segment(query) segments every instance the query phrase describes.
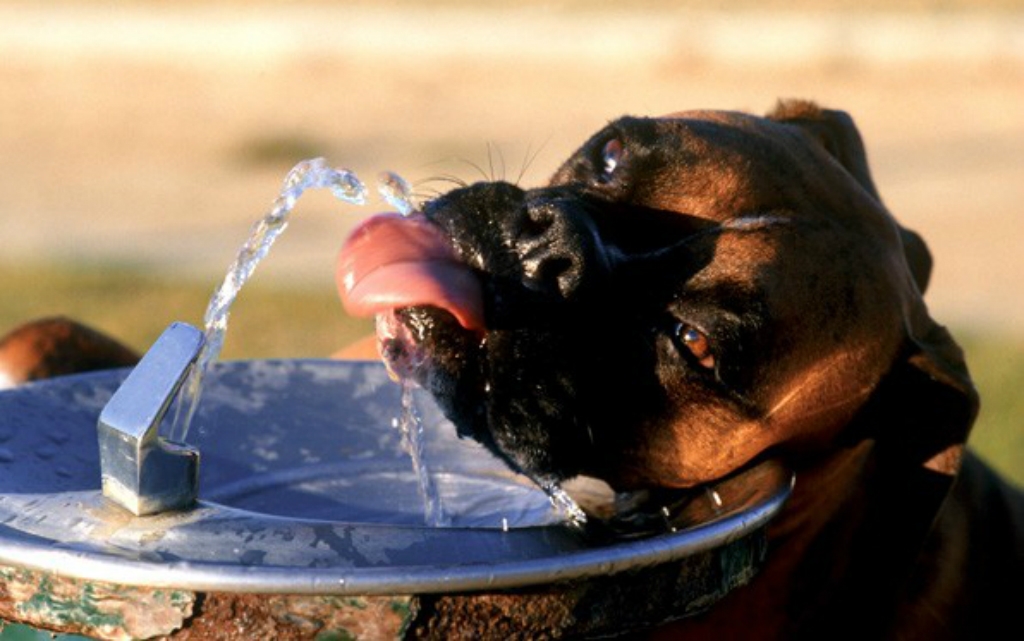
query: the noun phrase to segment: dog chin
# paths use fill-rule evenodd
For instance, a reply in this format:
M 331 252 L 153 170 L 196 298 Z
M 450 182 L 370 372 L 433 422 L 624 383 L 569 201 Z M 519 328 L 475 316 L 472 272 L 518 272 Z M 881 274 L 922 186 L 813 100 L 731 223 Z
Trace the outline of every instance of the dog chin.
M 448 419 L 454 423 L 460 437 L 468 437 L 480 443 L 515 470 L 540 481 L 557 482 L 578 474 L 585 448 L 579 445 L 587 437 L 573 429 L 574 421 L 569 411 L 576 392 L 568 376 L 542 365 L 525 372 L 520 369 L 526 355 L 545 354 L 545 365 L 558 358 L 558 343 L 565 343 L 556 333 L 536 330 L 492 331 L 483 336 L 465 329 L 447 312 L 434 307 L 423 306 L 397 309 L 378 337 L 383 358 L 395 376 L 412 380 L 432 395 Z

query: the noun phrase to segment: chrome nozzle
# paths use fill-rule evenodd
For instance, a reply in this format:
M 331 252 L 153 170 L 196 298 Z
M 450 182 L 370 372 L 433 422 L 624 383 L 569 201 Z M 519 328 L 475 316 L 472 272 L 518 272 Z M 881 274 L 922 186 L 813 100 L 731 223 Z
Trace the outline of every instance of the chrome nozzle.
M 113 395 L 99 416 L 98 432 L 103 495 L 139 516 L 186 508 L 194 503 L 197 497 L 199 452 L 183 444 L 170 442 L 160 437 L 158 431 L 162 419 L 194 364 L 204 341 L 203 332 L 187 324 L 178 322 L 170 325 L 153 345 Z

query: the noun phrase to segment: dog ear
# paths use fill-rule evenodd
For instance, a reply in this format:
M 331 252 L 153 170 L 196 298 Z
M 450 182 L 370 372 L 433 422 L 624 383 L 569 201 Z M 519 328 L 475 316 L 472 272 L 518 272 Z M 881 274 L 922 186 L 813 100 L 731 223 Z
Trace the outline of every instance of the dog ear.
M 925 292 L 930 280 L 932 268 L 932 258 L 930 252 L 922 238 L 916 233 L 899 225 L 899 230 L 906 260 L 918 289 L 921 293 Z
M 964 448 L 979 408 L 979 398 L 968 371 L 962 351 L 946 329 L 928 318 L 920 299 L 916 305 L 924 315 L 908 322 L 911 326 L 903 350 L 876 389 L 854 423 L 857 427 L 846 432 L 846 442 L 851 445 L 866 439 L 874 440 L 882 460 L 890 463 L 887 469 L 909 473 L 920 472 L 935 480 L 946 479 L 934 488 L 943 494 L 959 469 Z
M 884 426 L 885 434 L 878 433 L 879 444 L 895 453 L 919 462 L 932 471 L 953 475 L 959 467 L 961 453 L 979 409 L 979 398 L 970 376 L 962 351 L 946 329 L 928 318 L 923 303 L 919 301 L 918 322 L 913 321 L 905 355 L 894 367 L 883 383 L 880 397 L 880 410 L 885 414 L 874 419 Z
M 870 195 L 880 202 L 882 201 L 874 184 L 868 167 L 866 151 L 861 136 L 851 117 L 844 111 L 824 109 L 812 102 L 799 100 L 780 100 L 774 109 L 767 117 L 773 120 L 799 126 L 820 142 L 825 149 L 845 168 Z
M 875 399 L 876 413 L 870 420 L 878 428 L 874 435 L 894 451 L 915 457 L 932 470 L 950 473 L 958 467 L 960 454 L 978 409 L 978 396 L 971 380 L 960 348 L 945 329 L 930 318 L 921 296 L 929 282 L 932 265 L 931 255 L 925 243 L 915 232 L 899 227 L 905 257 L 918 291 L 907 291 L 907 316 L 908 338 L 906 351 L 888 375 Z M 824 109 L 809 101 L 790 100 L 779 102 L 767 118 L 797 126 L 819 142 L 877 202 L 881 200 L 870 173 L 863 141 L 851 117 L 843 111 Z
M 871 176 L 863 141 L 853 120 L 846 112 L 821 108 L 813 102 L 798 100 L 786 100 L 778 102 L 774 110 L 766 117 L 776 121 L 798 126 L 818 141 L 829 154 L 878 202 L 882 202 Z M 914 232 L 900 227 L 901 238 L 909 267 L 919 290 L 924 293 L 929 281 L 932 265 L 931 255 L 922 239 Z

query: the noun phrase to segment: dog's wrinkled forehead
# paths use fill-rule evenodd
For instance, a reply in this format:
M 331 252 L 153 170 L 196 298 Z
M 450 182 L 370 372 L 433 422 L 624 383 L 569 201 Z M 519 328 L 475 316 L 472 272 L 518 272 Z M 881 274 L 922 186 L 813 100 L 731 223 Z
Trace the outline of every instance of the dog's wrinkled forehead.
M 617 200 L 654 209 L 675 211 L 722 223 L 739 215 L 781 214 L 816 217 L 826 212 L 831 219 L 891 237 L 895 223 L 878 200 L 837 162 L 824 146 L 796 125 L 742 113 L 716 111 L 680 113 L 658 118 L 622 117 L 598 132 L 553 175 L 551 185 L 574 185 L 608 200 Z M 875 216 L 864 216 L 865 211 L 875 211 Z

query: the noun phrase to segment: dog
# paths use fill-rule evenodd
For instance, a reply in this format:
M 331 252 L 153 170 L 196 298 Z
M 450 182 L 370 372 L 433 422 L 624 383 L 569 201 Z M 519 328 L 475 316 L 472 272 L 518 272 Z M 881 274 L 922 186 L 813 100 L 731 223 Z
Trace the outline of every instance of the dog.
M 92 328 L 66 317 L 57 316 L 40 319 L 23 324 L 10 331 L 0 339 L 0 390 L 15 387 L 25 383 L 65 375 L 133 365 L 139 360 L 139 354 L 121 342 Z
M 618 490 L 701 487 L 769 459 L 795 471 L 793 495 L 769 529 L 769 556 L 761 573 L 705 612 L 650 631 L 651 638 L 862 639 L 992 639 L 1015 627 L 1024 576 L 1024 498 L 964 448 L 979 403 L 959 346 L 930 316 L 923 298 L 932 260 L 922 238 L 897 224 L 874 186 L 861 137 L 850 115 L 803 101 L 782 101 L 765 117 L 716 110 L 680 113 L 657 118 L 620 117 L 594 135 L 558 169 L 547 186 L 528 190 L 498 180 L 460 187 L 424 205 L 421 216 L 378 215 L 356 230 L 340 253 L 336 277 L 349 312 L 385 318 L 382 354 L 400 376 L 411 376 L 431 392 L 462 434 L 477 439 L 513 468 L 550 483 L 585 474 L 602 479 Z
M 376 215 L 353 233 L 339 256 L 337 277 L 348 310 L 383 317 L 383 355 L 399 375 L 414 377 L 431 392 L 462 434 L 480 441 L 512 467 L 548 483 L 588 474 L 620 490 L 697 489 L 770 460 L 787 467 L 797 475 L 792 495 L 769 529 L 768 559 L 758 575 L 703 612 L 641 633 L 661 639 L 940 639 L 997 638 L 1014 627 L 1024 573 L 1024 498 L 964 448 L 979 403 L 960 349 L 946 330 L 931 319 L 923 300 L 932 262 L 923 240 L 894 221 L 873 185 L 861 137 L 849 115 L 802 101 L 784 101 L 765 117 L 709 111 L 615 120 L 587 141 L 542 188 L 527 190 L 500 181 L 458 188 L 425 204 L 420 215 Z M 62 319 L 51 327 L 29 324 L 0 341 L 0 369 L 13 384 L 80 367 L 117 366 L 135 358 L 114 340 Z M 88 341 L 40 339 L 68 331 Z M 366 355 L 365 344 L 348 355 Z

